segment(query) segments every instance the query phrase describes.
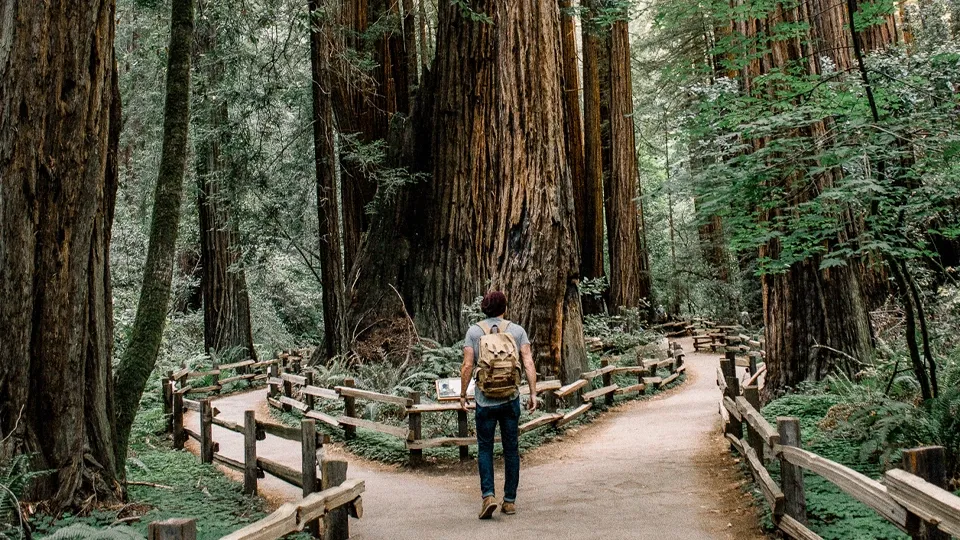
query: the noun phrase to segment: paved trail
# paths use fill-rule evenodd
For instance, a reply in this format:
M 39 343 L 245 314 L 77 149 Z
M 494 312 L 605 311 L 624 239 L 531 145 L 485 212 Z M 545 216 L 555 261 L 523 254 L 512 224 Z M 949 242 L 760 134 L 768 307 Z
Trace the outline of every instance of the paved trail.
M 353 539 L 496 539 L 500 538 L 653 539 L 762 539 L 748 495 L 741 493 L 742 480 L 719 431 L 717 405 L 721 395 L 714 382 L 719 355 L 687 353 L 687 383 L 652 400 L 629 402 L 614 409 L 592 424 L 523 456 L 517 516 L 496 515 L 494 520 L 482 522 L 476 519 L 480 498 L 475 462 L 438 473 L 411 471 L 365 463 L 348 456 L 348 477 L 365 479 L 364 518 L 350 522 Z M 216 400 L 222 418 L 241 423 L 244 409 L 257 409 L 258 418 L 267 419 L 264 390 Z M 258 454 L 299 469 L 300 445 L 269 436 L 258 444 Z M 275 502 L 298 499 L 300 490 L 269 476 L 260 482 L 260 492 Z M 242 437 L 214 426 L 214 438 L 220 445 L 222 454 L 242 461 Z M 502 469 L 497 470 L 497 490 L 502 488 Z M 685 350 L 692 350 L 691 340 L 681 340 Z M 198 418 L 190 416 L 187 424 L 195 426 Z M 327 454 L 343 456 L 332 447 Z

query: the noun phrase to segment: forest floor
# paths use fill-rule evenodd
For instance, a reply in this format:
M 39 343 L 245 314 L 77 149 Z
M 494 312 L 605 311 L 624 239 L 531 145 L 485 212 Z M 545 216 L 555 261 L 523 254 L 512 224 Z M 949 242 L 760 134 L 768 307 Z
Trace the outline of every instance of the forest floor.
M 467 539 L 550 537 L 554 538 L 763 539 L 752 497 L 743 490 L 745 480 L 719 431 L 718 403 L 721 395 L 715 383 L 718 355 L 687 352 L 687 383 L 648 400 L 628 402 L 618 405 L 592 423 L 565 432 L 558 440 L 523 454 L 517 515 L 509 516 L 497 513 L 492 521 L 477 521 L 480 499 L 476 461 L 446 467 L 413 470 L 361 460 L 332 444 L 324 447 L 325 456 L 349 460 L 348 477 L 366 480 L 363 519 L 350 521 L 351 538 L 374 540 L 384 538 Z M 242 423 L 244 410 L 254 409 L 261 420 L 272 421 L 265 402 L 266 389 L 216 400 L 220 418 Z M 258 444 L 258 454 L 296 468 L 300 466 L 300 444 L 269 436 Z M 272 505 L 301 498 L 300 490 L 269 475 L 259 483 L 260 494 Z M 223 455 L 243 461 L 243 443 L 241 435 L 213 426 Z M 191 414 L 184 422 L 195 430 L 199 418 Z M 497 467 L 497 488 L 502 486 L 502 461 Z M 686 351 L 693 350 L 691 340 L 680 340 Z

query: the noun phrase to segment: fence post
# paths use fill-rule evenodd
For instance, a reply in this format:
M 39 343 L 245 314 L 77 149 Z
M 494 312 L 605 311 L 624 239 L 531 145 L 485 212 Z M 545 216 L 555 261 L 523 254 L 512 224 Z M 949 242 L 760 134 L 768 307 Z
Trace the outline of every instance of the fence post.
M 349 540 L 348 508 L 346 504 L 327 512 L 324 518 L 324 527 L 323 536 L 324 540 Z M 324 459 L 321 465 L 321 487 L 323 491 L 340 485 L 346 480 L 347 472 L 347 462 L 340 460 L 332 460 Z
M 945 448 L 941 446 L 928 446 L 903 451 L 903 469 L 938 487 L 946 489 L 947 485 L 945 462 Z M 949 540 L 950 536 L 938 530 L 936 525 L 928 524 L 914 514 L 908 512 L 907 527 L 912 539 L 933 540 Z
M 173 445 L 175 450 L 183 450 L 185 442 L 183 424 L 183 395 L 179 392 L 173 392 L 173 410 L 172 414 L 173 424 Z
M 209 399 L 202 399 L 200 402 L 200 455 L 202 463 L 212 463 L 213 459 L 212 420 L 213 420 L 212 407 Z
M 612 374 L 608 372 L 602 375 L 602 385 L 605 387 L 612 385 Z M 613 405 L 614 401 L 614 393 L 609 393 L 604 396 L 604 401 L 607 406 Z M 601 368 L 607 368 L 610 364 L 609 359 L 601 359 Z
M 212 386 L 218 387 L 213 390 L 213 394 L 219 394 L 220 390 L 219 385 L 220 387 L 219 380 L 220 378 L 219 373 L 214 373 L 211 377 Z M 215 360 L 212 363 L 212 371 L 219 371 L 219 362 Z
M 292 382 L 288 380 L 284 379 L 282 383 L 282 396 L 292 399 L 293 395 L 292 388 Z M 292 406 L 286 403 L 282 403 L 282 410 L 285 412 L 292 412 Z
M 803 470 L 800 466 L 790 464 L 786 459 L 780 458 L 781 472 L 781 488 L 785 498 L 784 510 L 786 514 L 803 524 L 807 524 L 807 519 Z M 798 419 L 794 417 L 777 417 L 777 428 L 780 438 L 781 446 L 801 447 L 800 423 Z
M 158 522 L 153 522 L 148 525 L 148 540 L 197 540 L 197 527 L 195 519 L 186 519 L 179 518 Z
M 302 470 L 303 496 L 306 497 L 317 490 L 317 441 L 316 422 L 312 419 L 303 419 L 301 423 L 302 461 Z M 320 538 L 320 525 L 319 520 L 315 520 L 307 523 L 305 528 L 314 538 Z
M 343 396 L 342 398 L 344 402 L 344 415 L 348 417 L 356 418 L 356 405 L 355 398 L 351 396 Z M 356 426 L 344 425 L 344 435 L 346 439 L 351 439 L 355 437 L 356 433 Z M 352 388 L 355 387 L 355 380 L 352 378 L 346 378 L 343 383 L 343 386 Z
M 736 372 L 735 363 L 728 358 L 720 359 L 721 370 L 725 380 L 726 388 L 724 396 L 729 397 L 735 401 L 740 394 L 739 380 L 736 376 Z M 731 414 L 730 420 L 725 433 L 730 434 L 739 439 L 743 439 L 743 423 Z
M 755 355 L 751 354 L 749 356 L 749 371 L 751 376 L 755 375 L 758 372 L 757 359 Z
M 163 407 L 163 412 L 166 422 L 166 431 L 172 433 L 173 429 L 173 419 L 172 414 L 173 402 L 173 371 L 167 371 L 165 377 L 161 379 L 161 395 Z
M 279 366 L 276 364 L 271 364 L 268 368 L 268 397 L 275 398 L 278 392 L 278 389 L 275 384 L 269 383 L 269 379 L 272 378 L 274 379 L 279 378 Z
M 747 433 L 747 439 L 749 444 L 754 450 L 762 463 L 764 460 L 764 442 L 760 435 L 752 426 L 748 421 L 745 425 Z M 746 400 L 758 411 L 760 410 L 760 397 L 758 385 L 744 386 L 743 393 Z
M 410 432 L 414 440 L 420 440 L 422 437 L 422 417 L 421 413 L 409 413 L 408 418 Z M 409 464 L 413 467 L 421 466 L 423 459 L 423 451 L 419 449 L 411 449 L 409 452 Z M 410 392 L 408 396 L 415 406 L 421 402 L 421 398 L 419 392 Z M 463 456 L 463 450 L 460 450 L 461 456 Z
M 547 413 L 552 413 L 556 412 L 557 407 L 556 403 L 557 399 L 553 391 L 542 392 L 542 401 L 544 409 Z M 552 376 L 548 376 L 544 378 L 544 382 L 552 381 L 556 380 L 556 377 Z
M 467 411 L 462 409 L 457 411 L 458 419 L 458 437 L 468 437 L 468 420 Z M 460 461 L 466 461 L 469 457 L 469 447 L 465 445 L 461 445 L 459 448 L 459 455 Z
M 257 459 L 256 419 L 254 410 L 249 410 L 244 412 L 244 489 L 244 493 L 248 495 L 253 495 L 257 493 L 258 470 Z
M 311 394 L 303 393 L 304 400 L 309 410 L 313 410 L 315 403 L 315 397 Z M 306 381 L 305 386 L 313 386 L 314 382 L 314 375 L 313 371 L 307 371 L 304 375 Z

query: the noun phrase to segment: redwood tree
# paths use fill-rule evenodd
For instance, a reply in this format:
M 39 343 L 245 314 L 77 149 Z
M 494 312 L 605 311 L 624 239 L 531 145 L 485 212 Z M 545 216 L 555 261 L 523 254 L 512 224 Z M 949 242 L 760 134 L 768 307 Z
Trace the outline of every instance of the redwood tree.
M 505 289 L 511 301 L 508 316 L 528 329 L 541 373 L 573 378 L 585 363 L 579 295 L 576 290 L 579 261 L 576 244 L 572 181 L 564 149 L 564 121 L 559 11 L 557 4 L 531 0 L 479 0 L 468 4 L 446 4 L 441 7 L 434 75 L 422 123 L 434 126 L 433 132 L 418 130 L 414 153 L 429 146 L 429 155 L 413 155 L 414 160 L 432 173 L 429 181 L 408 188 L 394 212 L 385 212 L 377 218 L 388 225 L 375 225 L 351 279 L 351 327 L 400 325 L 408 314 L 420 332 L 449 342 L 461 339 L 468 325 L 460 310 L 491 286 Z
M 623 308 L 637 308 L 652 295 L 648 255 L 644 238 L 641 195 L 638 176 L 633 110 L 632 72 L 627 14 L 622 12 L 609 30 L 608 41 L 609 53 L 610 161 L 605 193 L 605 205 L 610 264 L 610 281 L 609 304 L 612 310 Z
M 321 271 L 324 330 L 324 356 L 328 360 L 341 351 L 345 340 L 343 333 L 344 270 L 337 191 L 335 138 L 333 106 L 331 96 L 330 53 L 331 33 L 329 27 L 321 24 L 322 6 L 318 0 L 308 0 L 308 7 L 311 19 L 310 29 L 314 148 L 319 236 L 319 253 L 321 260 Z
M 115 7 L 113 0 L 92 0 L 88 2 L 53 3 L 28 1 L 5 3 L 0 12 L 0 26 L 4 34 L 0 65 L 0 298 L 0 333 L 4 341 L 0 366 L 0 460 L 22 452 L 35 455 L 34 469 L 54 472 L 39 479 L 31 499 L 48 501 L 53 510 L 79 505 L 94 494 L 102 501 L 122 497 L 123 460 L 117 460 L 112 375 L 113 322 L 109 265 L 110 242 L 117 185 L 117 151 L 120 122 L 120 104 L 114 53 Z
M 868 312 L 862 292 L 860 270 L 856 263 L 824 269 L 819 268 L 823 256 L 816 255 L 792 264 L 786 271 L 764 275 L 762 282 L 767 361 L 766 397 L 771 397 L 803 381 L 820 379 L 839 364 L 850 370 L 847 358 L 867 359 L 872 350 Z M 777 5 L 766 18 L 805 28 L 806 32 L 770 39 L 769 48 L 744 65 L 740 75 L 745 92 L 759 92 L 756 82 L 758 76 L 780 70 L 802 70 L 809 74 L 821 73 L 820 56 L 828 56 L 838 68 L 845 69 L 853 64 L 849 46 L 851 42 L 844 5 L 821 0 L 816 0 L 794 6 Z M 768 181 L 768 187 L 777 191 L 792 206 L 807 202 L 819 192 L 836 183 L 842 173 L 839 168 L 826 168 L 808 176 L 801 171 L 789 172 Z M 819 144 L 828 139 L 832 118 L 823 118 L 800 127 L 790 135 L 804 137 Z M 866 30 L 862 35 L 872 48 L 878 48 L 895 38 L 891 20 L 882 25 Z M 735 27 L 742 36 L 752 40 L 761 30 L 765 21 L 738 21 Z M 782 245 L 776 237 L 761 248 L 760 257 L 775 261 L 781 257 Z M 772 223 L 789 215 L 790 210 L 780 207 L 765 210 L 761 219 Z M 753 145 L 758 151 L 767 141 L 754 139 Z
M 584 231 L 581 239 L 581 269 L 583 277 L 592 278 L 604 277 L 604 219 L 603 196 L 603 151 L 601 133 L 601 30 L 594 22 L 592 17 L 588 15 L 582 19 L 583 67 L 583 118 L 584 140 L 584 176 L 582 192 L 575 194 L 582 202 L 584 225 Z M 594 11 L 597 6 L 598 0 L 585 0 L 583 5 Z
M 223 353 L 228 351 L 234 356 L 233 360 L 256 357 L 252 335 L 249 299 L 235 219 L 229 179 L 237 173 L 232 166 L 233 158 L 224 150 L 229 144 L 230 133 L 228 101 L 219 98 L 225 69 L 217 31 L 217 19 L 210 1 L 198 2 L 199 20 L 203 21 L 197 32 L 197 52 L 199 81 L 196 91 L 198 112 L 197 121 L 202 128 L 196 142 L 197 207 L 199 216 L 200 275 L 204 320 L 204 352 Z

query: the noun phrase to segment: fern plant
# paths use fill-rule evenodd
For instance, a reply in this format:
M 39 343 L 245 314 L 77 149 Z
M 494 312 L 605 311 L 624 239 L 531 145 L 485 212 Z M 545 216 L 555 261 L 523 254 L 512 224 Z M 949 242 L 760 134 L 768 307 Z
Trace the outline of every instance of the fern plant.
M 0 463 L 0 538 L 23 538 L 26 525 L 20 509 L 20 500 L 26 491 L 32 483 L 48 473 L 48 471 L 34 471 L 32 465 L 33 454 L 19 454 Z

